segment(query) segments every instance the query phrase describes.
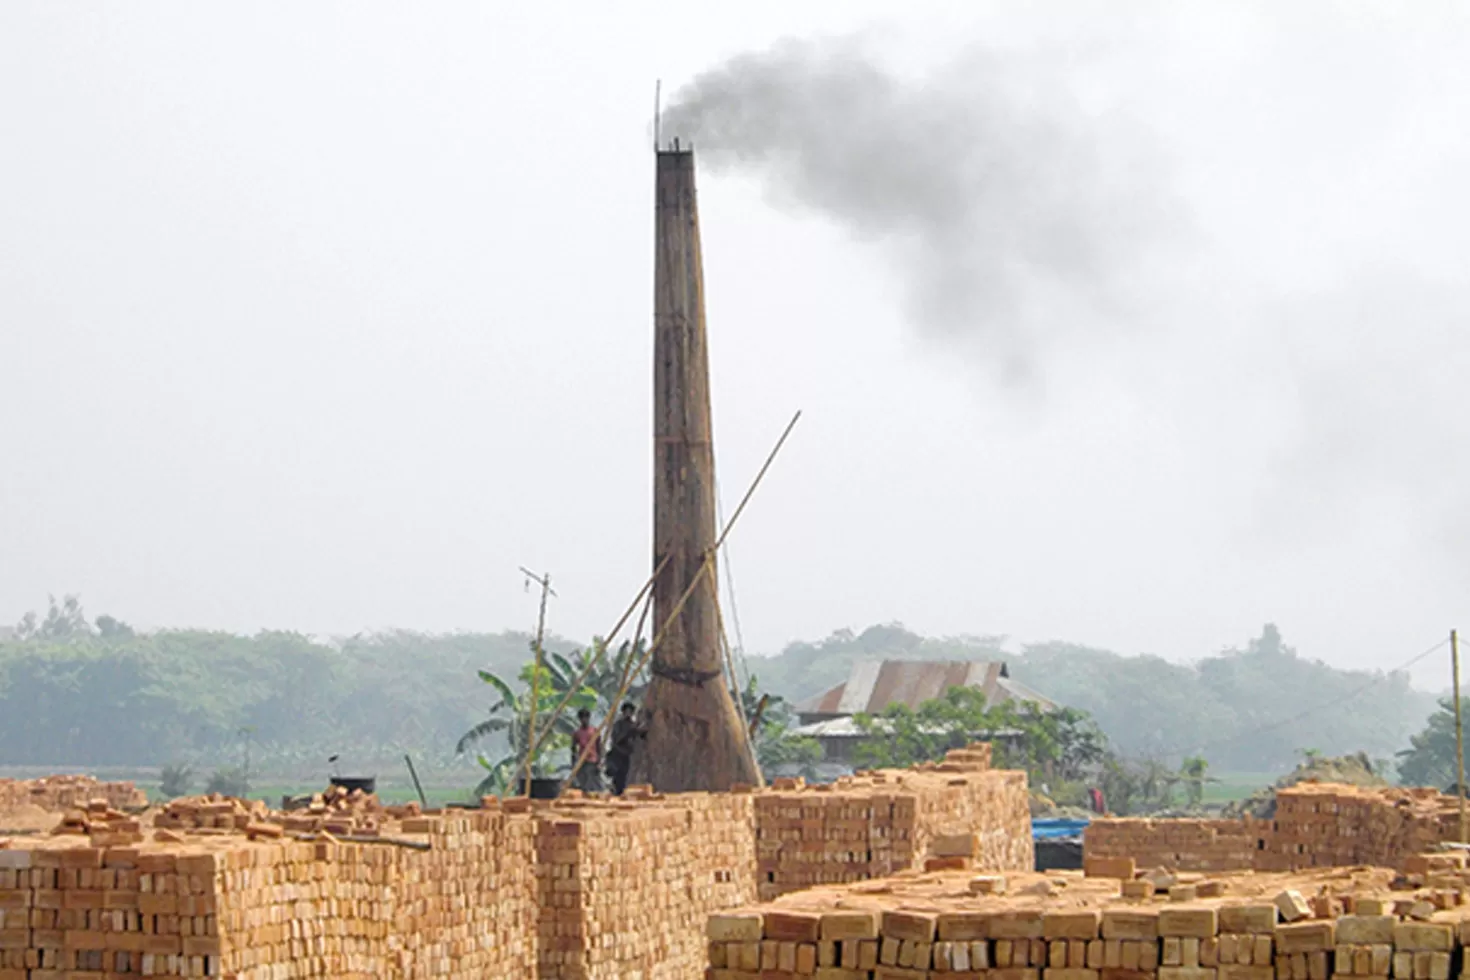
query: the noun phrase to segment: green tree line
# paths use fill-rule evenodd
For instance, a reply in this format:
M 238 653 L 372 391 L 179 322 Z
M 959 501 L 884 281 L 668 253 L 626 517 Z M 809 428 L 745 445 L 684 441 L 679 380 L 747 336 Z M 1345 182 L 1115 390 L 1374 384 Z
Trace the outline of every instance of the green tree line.
M 202 771 L 240 761 L 242 733 L 248 733 L 253 768 L 281 772 L 301 768 L 321 772 L 326 757 L 339 753 L 345 765 L 389 760 L 398 765 L 407 751 L 425 768 L 452 762 L 458 736 L 483 717 L 488 703 L 475 675 L 481 670 L 514 671 L 526 657 L 531 637 L 523 633 L 432 635 L 403 631 L 362 634 L 331 644 L 292 632 L 268 631 L 251 636 L 204 630 L 164 630 L 143 634 L 108 616 L 90 623 L 66 602 L 51 604 L 54 615 L 27 617 L 15 638 L 0 642 L 0 766 L 158 766 L 189 761 Z M 548 647 L 571 649 L 572 643 L 548 639 Z
M 822 641 L 793 643 L 777 656 L 750 660 L 765 684 L 797 703 L 844 681 L 855 662 L 877 659 L 1004 660 L 1012 676 L 1058 703 L 1088 712 L 1121 757 L 1160 759 L 1175 767 L 1187 757 L 1206 756 L 1217 771 L 1287 771 L 1307 745 L 1331 756 L 1365 751 L 1375 757 L 1390 757 L 1403 748 L 1435 709 L 1435 695 L 1412 688 L 1406 673 L 1342 670 L 1298 654 L 1271 624 L 1245 645 L 1187 664 L 1151 655 L 1127 655 L 1061 642 L 1027 645 L 1018 652 L 1007 652 L 1003 637 L 925 638 L 891 623 L 860 632 L 838 631 Z
M 340 753 L 344 766 L 383 761 L 398 763 L 407 751 L 423 766 L 478 766 L 454 752 L 460 736 L 485 719 L 499 693 L 477 679 L 482 671 L 515 679 L 529 656 L 531 637 L 521 632 L 439 634 L 387 631 L 326 642 L 297 633 L 270 630 L 251 636 L 204 630 L 137 631 L 113 616 L 87 617 L 78 601 L 69 598 L 21 621 L 14 637 L 0 641 L 0 766 L 156 766 L 190 762 L 200 773 L 239 762 L 242 732 L 249 732 L 253 769 L 279 772 L 304 767 L 320 773 L 325 758 Z M 781 696 L 765 713 L 763 750 L 774 764 L 809 765 L 809 748 L 769 736 L 793 723 L 786 706 L 844 680 L 853 663 L 866 658 L 1005 659 L 1014 676 L 1059 703 L 1088 713 L 1120 757 L 1166 759 L 1174 769 L 1188 756 L 1206 756 L 1215 771 L 1291 769 L 1304 745 L 1334 756 L 1360 751 L 1386 758 L 1405 748 L 1436 707 L 1434 696 L 1410 688 L 1406 677 L 1340 670 L 1297 655 L 1270 626 L 1248 644 L 1190 665 L 1057 643 L 1032 645 L 1019 654 L 1005 654 L 1001 638 L 926 639 L 897 626 L 877 626 L 858 634 L 843 631 L 817 643 L 793 643 L 778 657 L 748 659 L 762 691 Z M 1366 686 L 1367 693 L 1283 727 L 1279 722 Z M 548 637 L 547 650 L 571 656 L 578 644 Z M 476 750 L 498 758 L 508 743 L 491 738 Z

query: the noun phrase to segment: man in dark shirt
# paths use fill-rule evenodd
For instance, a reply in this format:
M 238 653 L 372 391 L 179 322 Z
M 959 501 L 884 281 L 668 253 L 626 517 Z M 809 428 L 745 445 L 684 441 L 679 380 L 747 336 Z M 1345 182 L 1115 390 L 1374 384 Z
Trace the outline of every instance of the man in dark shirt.
M 635 706 L 631 703 L 624 703 L 621 708 L 620 716 L 614 723 L 611 733 L 611 744 L 608 750 L 606 768 L 615 795 L 621 795 L 626 787 L 631 765 L 631 758 L 635 741 L 646 736 L 646 728 L 639 724 L 635 717 Z

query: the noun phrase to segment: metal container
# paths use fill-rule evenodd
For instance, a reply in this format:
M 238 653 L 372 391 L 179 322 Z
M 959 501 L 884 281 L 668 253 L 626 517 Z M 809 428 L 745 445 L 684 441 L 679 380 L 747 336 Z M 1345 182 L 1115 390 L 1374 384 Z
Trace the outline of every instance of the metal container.
M 529 788 L 523 778 L 519 785 L 522 795 L 528 796 L 532 799 L 551 800 L 558 798 L 562 780 L 558 778 L 534 778 L 529 781 Z
M 340 777 L 334 776 L 329 779 L 332 786 L 341 788 L 349 792 L 360 789 L 365 793 L 370 794 L 375 792 L 376 777 Z

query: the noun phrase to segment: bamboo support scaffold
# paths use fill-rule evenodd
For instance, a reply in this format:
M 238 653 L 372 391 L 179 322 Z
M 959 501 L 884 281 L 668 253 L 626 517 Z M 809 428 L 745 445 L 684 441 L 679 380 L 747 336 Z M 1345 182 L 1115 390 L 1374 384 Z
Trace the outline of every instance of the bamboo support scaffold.
M 632 680 L 646 666 L 691 597 L 710 573 L 719 550 L 744 511 L 801 417 L 801 412 L 797 410 L 770 452 L 734 511 L 701 563 L 699 568 L 639 659 L 636 666 L 628 672 L 621 687 L 612 704 L 616 705 L 625 697 Z M 599 727 L 597 739 L 589 742 L 580 754 L 562 785 L 562 791 L 572 782 L 590 755 L 593 746 L 600 746 L 606 737 L 617 712 L 610 710 Z M 747 725 L 742 725 L 746 730 L 745 743 L 748 751 L 754 752 Z

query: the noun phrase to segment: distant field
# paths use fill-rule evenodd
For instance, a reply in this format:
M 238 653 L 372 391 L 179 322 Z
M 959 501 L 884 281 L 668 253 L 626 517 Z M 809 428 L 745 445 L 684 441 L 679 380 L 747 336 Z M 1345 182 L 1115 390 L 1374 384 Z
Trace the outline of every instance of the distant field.
M 263 782 L 250 787 L 251 799 L 262 799 L 274 806 L 279 806 L 282 797 L 287 795 L 294 796 L 319 792 L 323 785 L 300 782 Z M 431 807 L 441 807 L 446 803 L 469 802 L 474 784 L 472 780 L 461 784 L 451 785 L 424 785 L 424 794 Z M 378 796 L 386 804 L 404 803 L 419 799 L 415 789 L 408 781 L 379 780 L 377 787 Z
M 151 768 L 107 768 L 99 769 L 67 768 L 0 767 L 0 777 L 33 778 L 58 772 L 85 772 L 105 780 L 132 780 L 153 799 L 159 799 L 159 770 Z M 1204 790 L 1204 804 L 1219 805 L 1242 799 L 1262 788 L 1273 784 L 1280 774 L 1267 772 L 1213 772 Z M 420 773 L 425 795 L 432 806 L 441 806 L 448 802 L 470 802 L 472 789 L 483 775 L 478 768 L 468 768 L 461 772 Z M 278 806 L 282 796 L 313 793 L 325 788 L 327 777 L 314 778 L 297 774 L 263 773 L 253 777 L 249 796 Z M 417 799 L 417 793 L 406 771 L 388 772 L 379 771 L 377 788 L 383 802 L 400 803 Z M 209 773 L 196 773 L 190 793 L 202 793 Z M 1183 798 L 1182 788 L 1177 788 L 1176 801 Z
M 1211 772 L 1211 778 L 1219 781 L 1207 783 L 1204 789 L 1204 804 L 1221 804 L 1238 801 L 1247 797 L 1258 790 L 1272 785 L 1283 774 L 1272 772 Z
M 154 768 L 30 767 L 0 767 L 0 778 L 32 778 L 61 773 L 84 773 L 108 781 L 133 781 L 155 801 L 161 798 L 159 791 L 160 771 Z M 317 778 L 275 773 L 261 773 L 251 779 L 249 798 L 264 800 L 277 807 L 283 795 L 301 795 L 320 791 L 326 787 L 328 776 Z M 482 773 L 477 768 L 453 773 L 420 773 L 424 793 L 431 805 L 438 806 L 451 802 L 467 802 Z M 388 803 L 406 802 L 419 798 L 407 771 L 378 775 L 377 790 L 381 799 Z M 198 794 L 203 792 L 210 773 L 195 773 L 189 794 Z

